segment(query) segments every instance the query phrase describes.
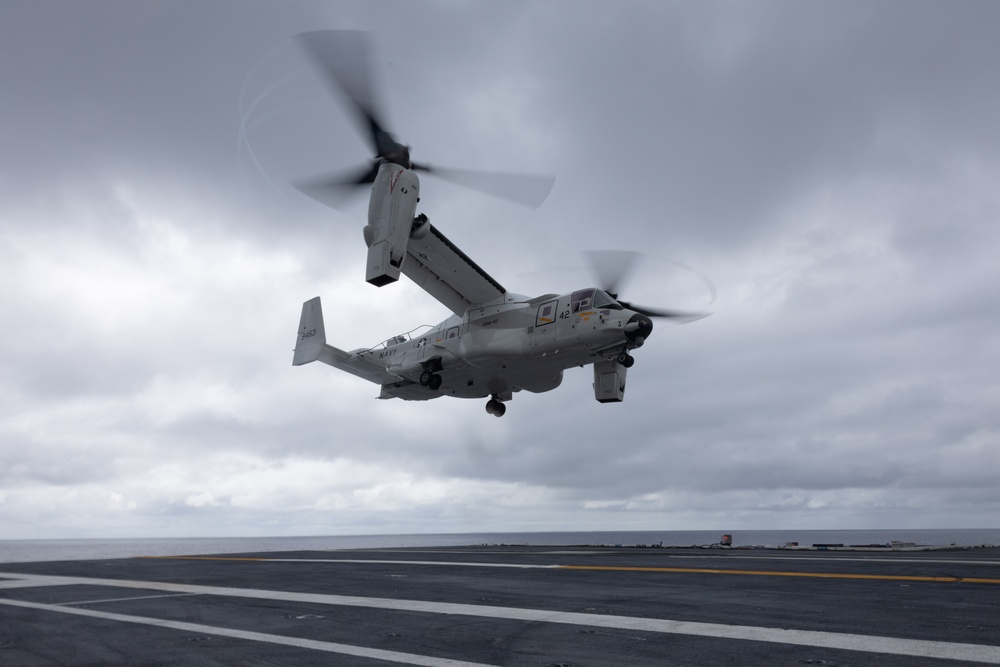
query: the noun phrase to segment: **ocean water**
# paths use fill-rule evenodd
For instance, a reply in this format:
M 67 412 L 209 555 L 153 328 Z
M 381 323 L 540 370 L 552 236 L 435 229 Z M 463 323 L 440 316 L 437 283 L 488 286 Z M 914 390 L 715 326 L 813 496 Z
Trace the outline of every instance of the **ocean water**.
M 703 546 L 718 543 L 723 533 L 715 531 L 657 531 L 607 532 L 543 532 L 280 537 L 93 539 L 40 540 L 0 540 L 0 563 L 108 559 L 150 556 L 225 554 L 303 550 L 329 550 L 401 547 L 450 547 L 476 545 L 586 545 Z M 1000 529 L 951 529 L 915 530 L 811 530 L 730 531 L 734 547 L 778 547 L 794 541 L 803 547 L 814 544 L 887 545 L 893 541 L 912 542 L 919 545 L 956 545 L 963 546 L 1000 545 Z

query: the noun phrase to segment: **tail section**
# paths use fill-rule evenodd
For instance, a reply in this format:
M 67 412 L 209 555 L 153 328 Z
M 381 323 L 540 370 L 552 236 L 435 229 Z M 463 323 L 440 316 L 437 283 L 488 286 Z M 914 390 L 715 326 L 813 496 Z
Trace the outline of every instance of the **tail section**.
M 326 337 L 320 298 L 318 296 L 303 303 L 292 364 L 296 366 L 306 364 L 318 360 L 323 352 L 326 342 Z
M 399 378 L 387 372 L 384 364 L 378 362 L 378 356 L 370 349 L 361 349 L 350 352 L 342 350 L 326 343 L 326 337 L 320 296 L 303 303 L 292 364 L 296 366 L 319 361 L 377 384 L 397 383 Z

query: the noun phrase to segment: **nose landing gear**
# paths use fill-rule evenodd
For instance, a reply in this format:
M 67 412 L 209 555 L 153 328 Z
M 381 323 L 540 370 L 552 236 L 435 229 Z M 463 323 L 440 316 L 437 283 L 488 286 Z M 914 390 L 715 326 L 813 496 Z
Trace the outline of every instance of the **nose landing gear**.
M 499 401 L 494 397 L 489 400 L 486 405 L 486 411 L 491 414 L 497 417 L 502 417 L 506 411 L 506 407 L 503 402 Z

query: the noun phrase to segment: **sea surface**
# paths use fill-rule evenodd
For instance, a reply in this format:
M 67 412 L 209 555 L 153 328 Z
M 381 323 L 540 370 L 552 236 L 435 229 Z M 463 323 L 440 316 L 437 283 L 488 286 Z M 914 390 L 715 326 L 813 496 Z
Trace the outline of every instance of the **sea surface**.
M 723 533 L 715 531 L 651 531 L 623 532 L 605 531 L 601 532 L 542 532 L 277 537 L 168 538 L 31 540 L 0 540 L 0 563 L 73 560 L 92 560 L 153 556 L 224 554 L 305 550 L 332 550 L 401 547 L 448 547 L 478 545 L 512 545 L 707 546 L 720 543 Z M 730 533 L 733 547 L 778 547 L 793 543 L 805 547 L 817 544 L 870 545 L 889 545 L 893 540 L 928 546 L 967 546 L 1000 545 L 1000 529 L 975 529 L 895 530 L 796 530 L 734 531 Z

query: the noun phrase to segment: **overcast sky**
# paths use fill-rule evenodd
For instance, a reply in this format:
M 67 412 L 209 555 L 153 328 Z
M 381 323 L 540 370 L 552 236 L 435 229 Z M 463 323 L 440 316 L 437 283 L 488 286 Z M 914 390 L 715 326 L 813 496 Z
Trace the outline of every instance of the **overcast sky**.
M 271 2 L 172 0 L 162 2 L 5 0 L 0 6 L 0 109 L 0 538 L 356 534 L 470 531 L 1000 527 L 1000 85 L 1000 4 L 993 2 Z M 379 87 L 391 127 L 419 160 L 447 166 L 553 174 L 557 184 L 542 208 L 530 210 L 424 177 L 420 210 L 508 290 L 529 295 L 570 291 L 592 283 L 581 252 L 601 248 L 642 250 L 649 256 L 621 296 L 642 304 L 711 310 L 712 317 L 684 326 L 660 325 L 635 357 L 624 404 L 595 402 L 590 368 L 570 370 L 555 392 L 516 394 L 502 420 L 486 414 L 482 400 L 377 401 L 378 386 L 319 364 L 290 366 L 301 303 L 322 296 L 330 342 L 345 349 L 365 347 L 450 313 L 406 280 L 378 289 L 364 283 L 366 196 L 335 212 L 290 188 L 293 179 L 356 166 L 368 150 L 291 38 L 299 32 L 329 28 L 373 30 Z

